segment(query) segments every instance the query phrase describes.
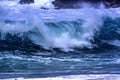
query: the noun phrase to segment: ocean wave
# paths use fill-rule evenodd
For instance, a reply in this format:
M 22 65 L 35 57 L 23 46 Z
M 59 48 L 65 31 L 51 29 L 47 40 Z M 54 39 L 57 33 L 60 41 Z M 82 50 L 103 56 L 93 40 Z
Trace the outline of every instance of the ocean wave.
M 91 25 L 91 21 L 90 24 L 90 26 L 87 22 L 84 27 L 84 22 L 80 21 L 82 20 L 70 21 L 53 22 L 49 22 L 42 24 L 39 25 L 41 26 L 37 26 L 38 24 L 36 23 L 37 25 L 23 25 L 23 22 L 19 21 L 20 22 L 10 21 L 4 21 L 0 24 L 4 26 L 5 27 L 1 27 L 1 32 L 0 41 L 6 43 L 11 43 L 11 45 L 18 44 L 19 42 L 19 44 L 23 43 L 23 45 L 26 45 L 30 43 L 35 45 L 39 45 L 43 47 L 50 48 L 58 48 L 67 49 L 77 47 L 82 48 L 86 48 L 90 49 L 96 47 L 101 47 L 104 45 L 106 45 L 106 48 L 113 45 L 114 46 L 119 46 L 115 44 L 111 44 L 109 43 L 117 40 L 118 42 L 120 39 L 120 35 L 119 31 L 120 27 L 118 26 L 120 26 L 119 22 L 120 20 L 119 18 L 113 19 L 109 18 L 105 18 L 102 25 L 97 26 L 95 24 L 93 24 Z M 96 27 L 91 27 L 91 26 L 96 26 Z M 90 30 L 89 27 L 91 28 Z
M 10 51 L 10 43 L 12 47 L 14 44 L 14 49 L 17 49 L 17 45 L 20 44 L 19 49 L 26 50 L 25 47 L 33 47 L 33 51 L 37 49 L 38 50 L 51 50 L 55 48 L 62 49 L 60 50 L 67 51 L 74 51 L 74 49 L 85 49 L 83 48 L 91 49 L 95 49 L 99 48 L 104 49 L 112 47 L 119 47 L 119 45 L 115 45 L 115 41 L 119 42 L 119 20 L 120 22 L 119 8 L 113 9 L 106 9 L 102 8 L 98 9 L 91 8 L 73 9 L 69 9 L 63 10 L 65 9 L 57 10 L 53 10 L 55 9 L 49 10 L 45 10 L 39 9 L 37 6 L 36 8 L 27 4 L 28 5 L 20 5 L 16 4 L 16 6 L 11 4 L 6 6 L 4 6 L 8 3 L 4 2 L 7 3 L 2 5 L 1 4 L 3 13 L 0 13 L 0 41 L 3 45 L 1 50 L 7 49 L 7 47 Z M 111 44 L 111 42 L 114 42 L 114 44 Z M 46 2 L 51 2 L 49 1 L 45 1 L 46 4 Z M 2 4 L 2 0 L 0 3 Z M 44 2 L 40 2 L 43 3 L 44 3 Z M 38 4 L 41 5 L 43 4 Z

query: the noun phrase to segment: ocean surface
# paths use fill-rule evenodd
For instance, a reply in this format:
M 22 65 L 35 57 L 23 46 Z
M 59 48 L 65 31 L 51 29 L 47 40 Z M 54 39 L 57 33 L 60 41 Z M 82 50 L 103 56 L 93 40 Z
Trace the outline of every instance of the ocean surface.
M 85 6 L 79 9 L 54 9 L 54 6 L 51 4 L 52 0 L 35 0 L 35 4 L 24 4 L 22 5 L 18 4 L 18 0 L 0 0 L 0 78 L 7 78 L 26 77 L 30 78 L 35 77 L 40 77 L 38 78 L 46 77 L 50 77 L 70 75 L 91 74 L 120 74 L 120 8 L 112 8 L 106 9 L 102 6 L 96 9 L 89 6 Z

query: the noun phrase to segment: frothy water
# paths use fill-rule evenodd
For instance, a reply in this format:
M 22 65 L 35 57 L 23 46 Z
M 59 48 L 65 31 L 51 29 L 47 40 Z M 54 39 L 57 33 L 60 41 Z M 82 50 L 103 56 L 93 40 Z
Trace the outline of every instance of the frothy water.
M 94 38 L 97 31 L 98 33 L 102 25 L 103 26 L 105 18 L 107 17 L 114 18 L 118 18 L 119 13 L 115 13 L 116 10 L 115 9 L 113 13 L 112 11 L 114 10 L 97 9 L 85 8 L 86 9 L 74 10 L 40 10 L 36 9 L 34 10 L 36 11 L 32 12 L 33 9 L 23 9 L 18 11 L 20 12 L 11 12 L 10 14 L 2 15 L 3 18 L 1 18 L 1 29 L 0 27 L 1 32 L 3 35 L 7 33 L 14 34 L 18 34 L 18 33 L 23 35 L 27 33 L 27 35 L 31 40 L 32 38 L 33 43 L 41 45 L 44 47 L 57 48 L 62 48 L 65 50 L 69 50 L 69 48 L 78 47 L 85 47 L 92 48 L 93 46 L 91 42 L 92 41 L 94 41 Z M 64 19 L 60 17 L 64 15 Z M 16 16 L 12 15 L 15 14 Z M 88 14 L 85 13 L 90 13 Z M 110 14 L 115 14 L 113 15 Z M 42 40 L 42 45 L 41 43 Z M 69 17 L 70 16 L 72 17 Z M 18 20 L 15 20 L 16 19 Z
M 41 7 L 47 8 L 51 8 L 51 9 L 55 7 L 53 6 L 52 1 L 55 1 L 53 0 L 34 0 L 34 3 L 28 4 L 26 4 L 20 5 L 19 1 L 21 0 L 1 0 L 0 3 L 1 6 L 12 8 L 18 8 L 16 9 L 24 7 L 29 7 L 27 6 L 34 8 L 43 8 Z

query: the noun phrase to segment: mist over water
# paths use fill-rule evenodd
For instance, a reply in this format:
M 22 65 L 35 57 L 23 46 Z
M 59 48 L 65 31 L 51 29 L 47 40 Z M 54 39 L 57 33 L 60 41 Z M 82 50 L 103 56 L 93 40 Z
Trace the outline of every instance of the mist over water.
M 31 4 L 24 4 L 22 5 L 18 4 L 18 0 L 4 0 L 0 1 L 0 34 L 0 72 L 3 73 L 11 73 L 16 74 L 16 73 L 20 74 L 22 73 L 27 75 L 27 73 L 41 75 L 37 77 L 39 77 L 61 75 L 69 74 L 72 75 L 78 74 L 95 73 L 120 73 L 119 66 L 120 62 L 119 58 L 120 54 L 119 52 L 120 34 L 119 29 L 120 31 L 120 10 L 119 8 L 111 9 L 113 8 L 107 9 L 106 9 L 102 6 L 98 9 L 93 8 L 86 6 L 82 8 L 78 9 L 63 9 L 57 10 L 53 8 L 55 7 L 51 4 L 52 0 L 35 0 L 35 3 Z M 47 8 L 47 10 L 42 8 Z M 24 76 L 26 75 L 22 75 L 20 76 Z

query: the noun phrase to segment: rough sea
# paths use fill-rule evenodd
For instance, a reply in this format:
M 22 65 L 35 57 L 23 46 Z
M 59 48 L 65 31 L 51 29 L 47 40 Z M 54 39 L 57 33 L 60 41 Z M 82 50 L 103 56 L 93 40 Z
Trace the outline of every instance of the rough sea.
M 54 6 L 51 4 L 52 0 L 35 0 L 35 3 L 31 4 L 21 4 L 23 5 L 18 4 L 18 0 L 0 0 L 0 79 L 17 78 L 21 77 L 28 78 L 46 78 L 61 76 L 66 76 L 73 75 L 77 79 L 83 80 L 87 80 L 90 74 L 98 74 L 102 75 L 107 74 L 120 74 L 120 8 L 113 8 L 105 9 L 102 5 L 97 9 L 87 6 L 82 7 L 84 8 L 76 9 L 54 9 Z M 113 78 L 109 79 L 98 79 L 101 80 L 113 80 Z M 78 75 L 85 75 L 81 79 Z M 61 79 L 59 77 L 55 80 Z M 96 80 L 95 78 L 90 80 Z M 70 78 L 69 76 L 65 78 Z M 118 79 L 120 79 L 120 75 Z

